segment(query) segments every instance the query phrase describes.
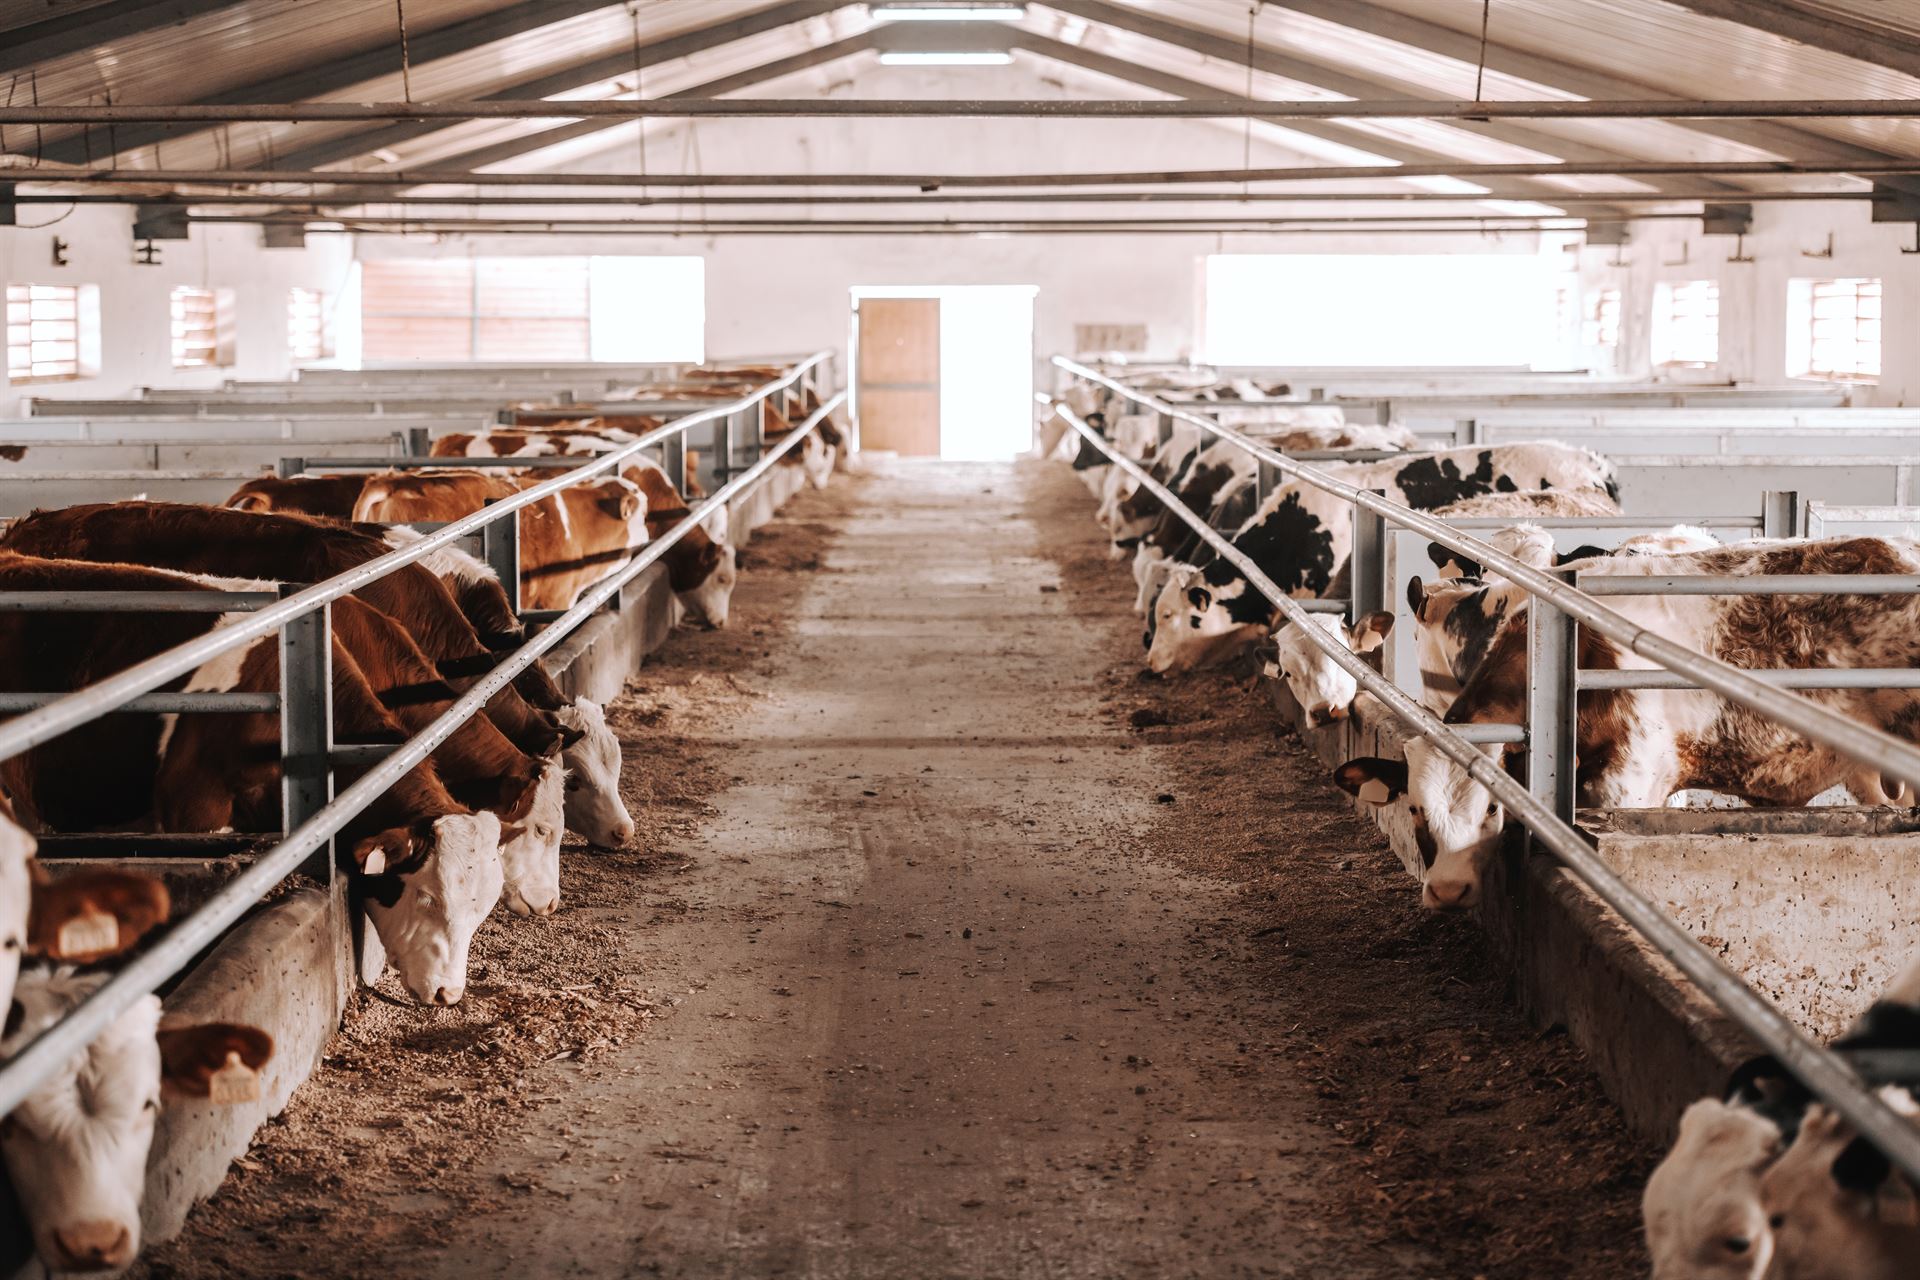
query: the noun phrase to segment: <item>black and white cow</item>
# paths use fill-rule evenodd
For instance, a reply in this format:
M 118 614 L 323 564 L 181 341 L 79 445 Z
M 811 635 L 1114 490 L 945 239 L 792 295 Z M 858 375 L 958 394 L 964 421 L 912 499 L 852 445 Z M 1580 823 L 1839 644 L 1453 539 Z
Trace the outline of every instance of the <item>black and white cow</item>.
M 1649 1179 L 1641 1203 L 1654 1280 L 1886 1280 L 1913 1276 L 1920 1257 L 1920 1213 L 1913 1189 L 1870 1143 L 1858 1137 L 1769 1056 L 1742 1066 L 1723 1096 L 1698 1100 L 1681 1117 L 1676 1140 Z M 1871 1050 L 1920 1050 L 1920 963 L 1905 969 L 1831 1047 L 1843 1057 Z M 1881 1096 L 1897 1110 L 1914 1115 L 1913 1094 L 1905 1087 L 1887 1087 Z
M 1431 510 L 1491 493 L 1552 489 L 1598 489 L 1617 495 L 1613 465 L 1587 449 L 1545 442 L 1458 449 L 1361 464 L 1334 464 L 1323 469 L 1356 488 L 1384 490 L 1388 499 L 1416 509 Z M 1153 619 L 1147 666 L 1160 673 L 1204 667 L 1227 660 L 1268 633 L 1275 610 L 1229 563 L 1218 559 L 1202 568 L 1175 570 L 1160 593 Z M 1351 552 L 1353 507 L 1347 501 L 1303 481 L 1291 481 L 1277 488 L 1233 539 L 1235 548 L 1253 560 L 1279 589 L 1299 599 L 1323 595 Z
M 1275 634 L 1277 671 L 1315 728 L 1346 717 L 1359 687 L 1352 675 L 1296 627 L 1283 623 Z M 1534 517 L 1617 514 L 1617 508 L 1603 491 L 1553 490 L 1510 494 L 1496 493 L 1451 504 L 1432 513 L 1443 519 L 1523 514 Z M 1536 525 L 1519 525 L 1492 532 L 1486 539 L 1497 548 L 1539 568 L 1553 563 L 1553 537 Z M 1379 647 L 1394 626 L 1394 614 L 1382 611 L 1365 617 L 1351 627 L 1326 627 L 1328 634 L 1353 652 L 1364 653 Z M 1343 591 L 1330 588 L 1330 594 L 1337 596 Z M 1444 704 L 1432 708 L 1444 712 Z
M 1843 786 L 1865 804 L 1908 803 L 1908 787 L 1829 748 L 1814 744 L 1773 721 L 1700 690 L 1586 690 L 1580 694 L 1576 740 L 1577 784 L 1581 804 L 1600 807 L 1659 808 L 1678 790 L 1715 790 L 1763 806 L 1803 805 L 1830 787 Z M 1610 597 L 1611 610 L 1692 650 L 1747 668 L 1906 668 L 1920 665 L 1920 599 L 1906 596 L 1751 596 L 1716 597 Z M 1337 769 L 1336 782 L 1369 804 L 1384 805 L 1406 796 L 1425 865 L 1423 904 L 1436 908 L 1470 907 L 1479 897 L 1482 864 L 1499 842 L 1503 816 L 1486 788 L 1421 738 L 1408 742 L 1404 761 L 1362 757 Z M 1920 548 L 1910 539 L 1846 537 L 1809 542 L 1745 544 L 1676 556 L 1611 557 L 1575 563 L 1582 572 L 1621 575 L 1920 574 Z M 1528 680 L 1526 628 L 1508 625 L 1444 716 L 1451 724 L 1516 723 L 1524 719 Z M 1920 740 L 1920 690 L 1808 690 L 1804 696 L 1830 710 L 1907 740 Z M 1588 669 L 1648 669 L 1652 664 L 1584 627 L 1578 635 L 1578 666 Z

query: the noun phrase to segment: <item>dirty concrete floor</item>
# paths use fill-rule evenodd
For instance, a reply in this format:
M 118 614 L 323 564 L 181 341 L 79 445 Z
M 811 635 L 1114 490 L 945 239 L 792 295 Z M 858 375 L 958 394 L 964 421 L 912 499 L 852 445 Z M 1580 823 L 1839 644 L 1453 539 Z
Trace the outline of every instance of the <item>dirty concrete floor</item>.
M 1086 505 L 1059 512 L 1060 475 L 1033 467 L 889 464 L 870 482 L 802 597 L 763 697 L 734 725 L 716 814 L 683 853 L 692 861 L 665 913 L 657 892 L 604 912 L 631 915 L 634 965 L 679 1002 L 651 1031 L 588 1068 L 561 1061 L 529 1074 L 529 1088 L 550 1096 L 488 1160 L 501 1179 L 535 1189 L 462 1221 L 407 1269 L 452 1280 L 532 1276 L 1407 1276 L 1435 1274 L 1419 1256 L 1366 1243 L 1378 1233 L 1331 1210 L 1334 1135 L 1306 1121 L 1310 1088 L 1290 1070 L 1265 996 L 1239 962 L 1248 930 L 1231 887 L 1157 863 L 1138 843 L 1162 799 L 1171 749 L 1130 748 L 1099 715 L 1099 659 L 1127 602 L 1116 587 L 1111 618 L 1075 615 L 1048 552 L 1063 527 L 1091 538 Z

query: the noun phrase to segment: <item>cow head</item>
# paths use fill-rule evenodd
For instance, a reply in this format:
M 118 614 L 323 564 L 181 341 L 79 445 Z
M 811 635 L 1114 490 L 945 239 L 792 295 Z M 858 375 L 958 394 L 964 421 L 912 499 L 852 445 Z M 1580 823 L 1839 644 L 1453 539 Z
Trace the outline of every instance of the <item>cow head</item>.
M 1846 1121 L 1822 1105 L 1809 1106 L 1793 1145 L 1759 1179 L 1759 1199 L 1773 1234 L 1773 1261 L 1765 1276 L 1770 1280 L 1896 1280 L 1912 1276 L 1920 1251 L 1920 1199 L 1908 1181 L 1873 1144 L 1855 1135 Z M 1882 1099 L 1911 1119 L 1920 1113 L 1912 1096 L 1902 1088 L 1883 1088 Z
M 207 1097 L 215 1075 L 235 1061 L 257 1072 L 271 1056 L 272 1039 L 256 1029 L 221 1024 L 160 1029 L 160 1000 L 149 995 L 137 1001 L 0 1122 L 0 1150 L 41 1259 L 51 1271 L 94 1271 L 130 1265 L 140 1249 L 140 1212 L 148 1155 L 165 1086 L 188 1096 Z M 10 1004 L 0 1056 L 10 1057 L 95 992 L 105 976 L 38 971 L 23 976 Z
M 35 838 L 14 822 L 4 800 L 0 800 L 0 1006 L 10 999 L 22 959 L 29 944 L 29 906 L 32 889 L 32 860 L 36 845 Z
M 498 817 L 488 812 L 427 819 L 361 840 L 353 855 L 364 880 L 367 912 L 408 993 L 424 1004 L 457 1004 L 464 992 L 471 937 L 501 896 L 504 878 Z
M 729 619 L 731 595 L 738 581 L 737 554 L 733 546 L 717 541 L 710 541 L 698 567 L 705 569 L 705 574 L 692 586 L 684 590 L 676 590 L 676 597 L 682 605 L 684 618 L 688 621 L 714 629 L 725 628 Z
M 503 876 L 502 898 L 511 912 L 518 915 L 549 916 L 557 909 L 560 900 L 559 855 L 565 832 L 564 805 L 566 778 L 561 756 L 555 755 L 539 759 L 535 773 L 523 783 L 521 793 L 512 799 L 502 818 L 500 854 Z
M 1355 678 L 1319 647 L 1297 626 L 1288 622 L 1276 632 L 1276 661 L 1280 674 L 1313 727 L 1323 727 L 1347 716 L 1358 687 Z M 1384 611 L 1368 614 L 1350 627 L 1338 615 L 1314 614 L 1311 623 L 1355 654 L 1364 654 L 1378 649 L 1393 627 L 1394 614 Z
M 621 744 L 607 724 L 602 707 L 584 697 L 557 713 L 562 722 L 580 731 L 582 736 L 563 756 L 567 774 L 564 808 L 565 825 L 596 847 L 614 849 L 624 847 L 634 836 L 635 825 L 620 795 Z
M 1227 583 L 1215 584 L 1203 570 L 1180 568 L 1170 573 L 1155 605 L 1148 634 L 1147 666 L 1160 675 L 1222 664 L 1266 633 L 1264 625 L 1237 620 L 1230 606 L 1254 590 L 1244 579 L 1234 575 Z
M 1369 757 L 1348 761 L 1335 771 L 1336 784 L 1363 802 L 1380 808 L 1405 796 L 1423 866 L 1422 906 L 1438 910 L 1464 909 L 1478 903 L 1485 860 L 1497 845 L 1503 825 L 1503 812 L 1486 787 L 1425 740 L 1416 738 L 1405 743 L 1405 762 Z
M 1694 1102 L 1683 1115 L 1675 1142 L 1647 1183 L 1641 1203 L 1654 1280 L 1757 1280 L 1765 1273 L 1775 1245 L 1760 1198 L 1760 1174 L 1778 1157 L 1782 1135 L 1777 1125 L 1749 1107 L 1712 1098 Z

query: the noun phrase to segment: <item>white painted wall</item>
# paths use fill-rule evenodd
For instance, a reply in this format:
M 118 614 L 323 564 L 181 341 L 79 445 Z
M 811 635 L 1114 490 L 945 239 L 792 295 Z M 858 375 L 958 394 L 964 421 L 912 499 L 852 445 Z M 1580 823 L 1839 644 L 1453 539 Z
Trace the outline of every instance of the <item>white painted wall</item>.
M 0 416 L 15 416 L 25 398 L 109 398 L 129 395 L 138 387 L 215 387 L 225 378 L 272 379 L 288 377 L 287 292 L 295 286 L 314 288 L 338 299 L 344 292 L 352 261 L 352 247 L 345 237 L 312 237 L 305 249 L 263 249 L 258 227 L 239 225 L 196 225 L 188 241 L 160 241 L 161 266 L 138 266 L 131 231 L 133 210 L 119 206 L 82 206 L 50 227 L 0 227 L 0 282 L 97 285 L 101 291 L 102 359 L 100 376 L 76 381 L 16 385 L 0 380 Z M 229 368 L 176 371 L 171 367 L 169 293 L 176 285 L 234 289 L 237 325 L 236 363 Z M 33 205 L 20 208 L 23 223 L 45 223 L 57 218 L 61 205 Z M 68 266 L 51 264 L 54 237 L 67 241 Z
M 1785 369 L 1788 281 L 1793 278 L 1879 277 L 1884 281 L 1883 374 L 1878 387 L 1861 387 L 1860 403 L 1893 406 L 1920 404 L 1920 374 L 1910 356 L 1920 345 L 1920 258 L 1900 252 L 1913 247 L 1914 229 L 1911 224 L 1873 224 L 1866 203 L 1854 202 L 1756 204 L 1753 234 L 1746 236 L 1742 255 L 1756 259 L 1750 263 L 1729 263 L 1737 248 L 1734 237 L 1702 235 L 1696 222 L 1638 222 L 1626 247 L 1584 247 L 1579 254 L 1580 275 L 1585 288 L 1620 287 L 1623 295 L 1621 373 L 1638 377 L 1660 376 L 1649 366 L 1650 315 L 1657 283 L 1716 278 L 1720 283 L 1720 362 L 1715 369 L 1674 373 L 1680 379 L 1780 384 L 1787 381 Z M 1825 252 L 1832 233 L 1832 258 L 1808 256 Z

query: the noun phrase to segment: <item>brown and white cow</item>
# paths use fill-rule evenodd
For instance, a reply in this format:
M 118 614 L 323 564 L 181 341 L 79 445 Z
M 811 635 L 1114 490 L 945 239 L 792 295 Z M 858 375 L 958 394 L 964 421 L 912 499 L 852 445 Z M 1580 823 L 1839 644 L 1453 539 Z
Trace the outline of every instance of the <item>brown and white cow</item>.
M 224 506 L 242 511 L 292 513 L 348 520 L 366 480 L 364 472 L 320 475 L 302 475 L 290 477 L 265 476 L 246 481 L 225 501 Z
M 147 1179 L 147 1159 L 164 1094 L 205 1100 L 236 1071 L 257 1075 L 273 1055 L 272 1037 L 257 1028 L 230 1024 L 165 1026 L 158 997 L 143 996 L 0 1121 L 0 1151 L 41 1261 L 52 1272 L 115 1270 L 131 1264 L 141 1246 L 141 1206 Z M 77 975 L 69 970 L 36 970 L 23 975 L 8 1006 L 0 1059 L 9 1059 L 84 1001 L 106 980 L 103 974 Z
M 91 830 L 151 826 L 173 831 L 276 830 L 281 818 L 278 714 L 265 712 L 159 717 L 131 716 L 91 722 L 0 763 L 0 787 L 11 797 L 22 825 L 60 830 Z M 423 1002 L 454 1003 L 465 986 L 465 954 L 474 930 L 501 894 L 500 821 L 492 812 L 475 812 L 452 797 L 430 761 L 415 766 L 342 832 L 370 899 L 369 909 L 406 985 Z M 112 614 L 19 613 L 0 616 L 0 686 L 13 691 L 77 689 L 210 630 L 223 620 L 216 614 L 153 614 L 132 627 Z M 137 566 L 49 560 L 0 552 L 0 590 L 203 590 L 201 580 Z M 401 724 L 381 701 L 352 653 L 336 635 L 333 648 L 335 733 L 341 742 L 398 742 L 406 736 Z M 269 636 L 207 661 L 183 683 L 187 690 L 273 692 L 279 688 L 277 647 Z
M 207 506 L 136 501 L 85 505 L 35 513 L 14 522 L 0 537 L 0 548 L 48 558 L 145 565 L 182 572 L 259 580 L 321 582 L 391 553 L 383 539 L 330 522 L 293 514 L 248 512 Z M 355 594 L 401 623 L 456 691 L 464 691 L 500 661 L 495 647 L 483 642 L 439 578 L 423 564 L 410 564 L 363 585 Z M 566 700 L 536 663 L 488 702 L 487 714 L 527 754 L 544 755 L 573 736 L 552 715 Z
M 647 540 L 645 501 L 637 486 L 616 476 L 575 485 L 520 509 L 521 608 L 566 609 L 589 587 L 618 571 Z M 452 470 L 379 473 L 369 478 L 353 515 L 360 522 L 404 523 L 457 520 L 542 481 L 537 478 Z
M 1700 690 L 1587 690 L 1580 694 L 1576 748 L 1580 803 L 1604 807 L 1660 807 L 1677 791 L 1698 789 L 1732 794 L 1756 805 L 1803 805 L 1830 787 L 1844 786 L 1865 804 L 1889 804 L 1906 798 L 1905 786 L 1827 747 L 1814 745 L 1775 722 Z M 1612 610 L 1688 648 L 1743 668 L 1908 667 L 1920 662 L 1920 602 L 1906 596 L 1753 596 L 1718 597 L 1622 596 L 1608 599 Z M 1422 903 L 1435 908 L 1470 907 L 1479 897 L 1482 863 L 1499 841 L 1503 815 L 1486 789 L 1421 738 L 1408 743 L 1405 761 L 1366 758 L 1349 761 L 1335 773 L 1341 786 L 1370 804 L 1383 805 L 1406 795 L 1426 868 Z M 1617 576 L 1920 573 L 1920 552 L 1910 540 L 1846 537 L 1804 543 L 1739 545 L 1675 556 L 1609 557 L 1575 563 L 1583 571 Z M 1444 717 L 1449 724 L 1514 723 L 1523 720 L 1528 676 L 1525 627 L 1507 626 Z M 1920 734 L 1920 693 L 1914 690 L 1809 690 L 1804 696 L 1842 715 L 1911 741 Z M 1648 669 L 1652 664 L 1583 627 L 1576 642 L 1579 666 L 1592 669 Z
M 700 625 L 723 627 L 728 617 L 731 593 L 737 580 L 737 556 L 721 528 L 691 531 L 664 555 L 671 587 L 681 605 L 684 619 Z M 550 440 L 537 440 L 541 433 L 502 428 L 472 437 L 466 456 L 534 457 L 544 450 L 565 455 L 589 455 L 608 451 L 618 442 L 554 431 Z M 658 538 L 689 515 L 687 503 L 658 464 L 638 456 L 621 466 L 620 477 L 638 486 L 645 498 L 648 539 Z M 686 462 L 689 479 L 697 472 L 697 458 L 690 453 Z M 461 438 L 449 436 L 441 439 L 455 443 Z

